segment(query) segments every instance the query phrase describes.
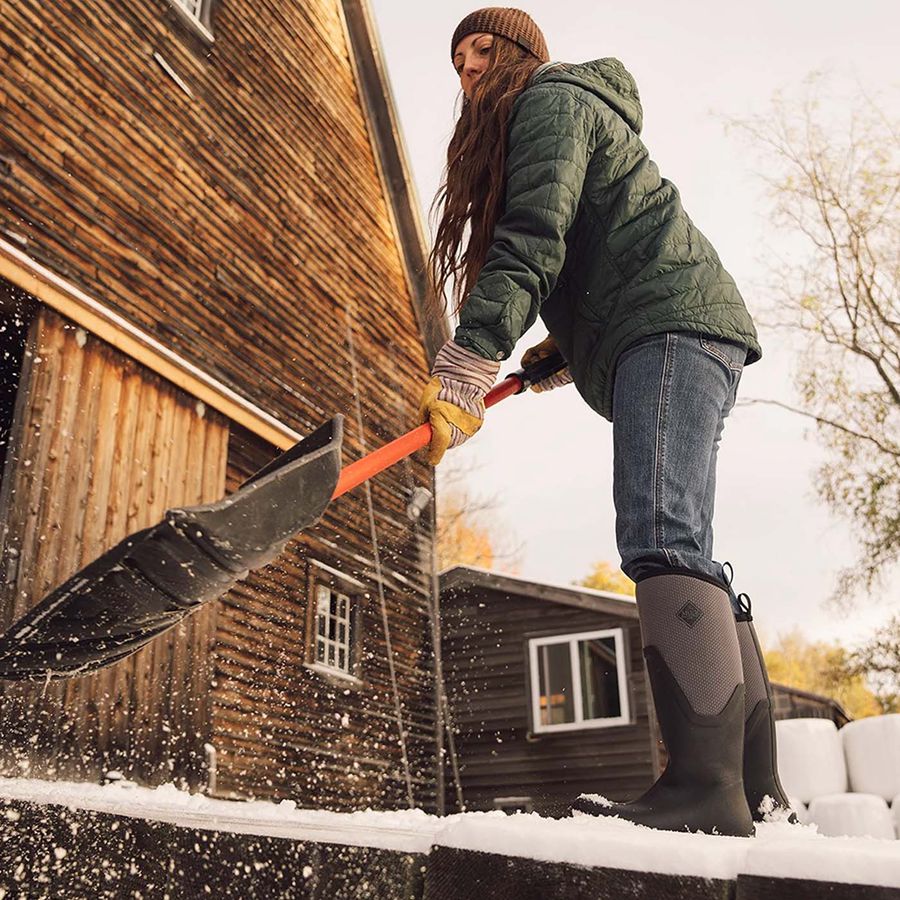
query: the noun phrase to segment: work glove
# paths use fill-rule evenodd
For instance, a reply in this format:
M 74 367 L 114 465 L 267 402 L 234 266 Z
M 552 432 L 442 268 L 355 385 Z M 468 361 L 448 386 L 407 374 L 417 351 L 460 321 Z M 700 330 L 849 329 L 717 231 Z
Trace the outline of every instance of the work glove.
M 428 462 L 434 466 L 438 465 L 447 449 L 461 445 L 481 427 L 485 412 L 484 397 L 493 384 L 501 363 L 486 359 L 450 340 L 438 351 L 429 381 L 424 388 L 419 409 L 420 420 L 432 424 L 433 434 L 427 456 Z
M 559 352 L 556 342 L 552 336 L 548 336 L 542 342 L 524 352 L 521 361 L 523 367 L 528 367 Z M 574 381 L 568 366 L 537 382 L 531 385 L 531 389 L 536 392 L 543 392 L 569 384 Z

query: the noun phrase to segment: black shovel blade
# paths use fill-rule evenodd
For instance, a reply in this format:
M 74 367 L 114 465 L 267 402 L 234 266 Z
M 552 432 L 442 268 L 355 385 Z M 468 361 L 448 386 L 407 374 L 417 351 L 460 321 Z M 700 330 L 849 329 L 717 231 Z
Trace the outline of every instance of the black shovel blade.
M 207 601 L 218 598 L 251 571 L 277 558 L 288 540 L 321 518 L 333 494 L 340 474 L 343 417 L 337 416 L 253 475 L 234 494 L 214 503 L 168 511 L 160 524 L 132 534 L 56 588 L 0 637 L 0 680 L 42 680 L 86 674 L 129 656 Z

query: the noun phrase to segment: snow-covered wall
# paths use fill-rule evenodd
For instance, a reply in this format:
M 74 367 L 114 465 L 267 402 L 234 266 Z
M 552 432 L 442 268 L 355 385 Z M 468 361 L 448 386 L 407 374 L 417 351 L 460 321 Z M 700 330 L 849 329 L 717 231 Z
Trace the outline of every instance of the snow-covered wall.
M 462 814 L 439 818 L 420 811 L 337 813 L 299 809 L 292 803 L 222 801 L 180 792 L 169 784 L 154 790 L 121 784 L 104 786 L 19 779 L 0 779 L 0 797 L 171 823 L 184 828 L 288 838 L 294 841 L 373 848 L 425 855 L 436 846 L 560 863 L 732 881 L 742 875 L 900 888 L 900 842 L 892 840 L 829 838 L 818 834 L 815 828 L 772 822 L 758 826 L 756 839 L 748 839 L 655 831 L 620 821 L 580 817 L 557 820 L 530 814 L 508 816 L 500 812 Z

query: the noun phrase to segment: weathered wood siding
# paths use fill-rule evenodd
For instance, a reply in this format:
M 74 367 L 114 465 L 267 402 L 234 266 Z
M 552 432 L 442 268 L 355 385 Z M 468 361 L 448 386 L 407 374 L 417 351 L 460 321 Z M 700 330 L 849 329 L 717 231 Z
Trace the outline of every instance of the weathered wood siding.
M 22 0 L 4 3 L 0 23 L 0 232 L 65 279 L 302 434 L 337 412 L 348 413 L 345 447 L 348 462 L 415 424 L 419 388 L 427 372 L 425 353 L 353 71 L 339 0 L 223 0 L 215 5 L 213 46 L 207 46 L 182 23 L 167 1 Z M 213 709 L 205 733 L 216 751 L 217 791 L 281 796 L 345 807 L 405 803 L 405 787 L 393 713 L 365 492 L 359 489 L 332 505 L 322 524 L 271 568 L 249 580 L 223 602 L 216 633 Z M 430 530 L 410 524 L 404 513 L 409 489 L 432 483 L 431 469 L 419 458 L 394 467 L 371 485 L 416 801 L 426 803 L 433 788 L 434 731 L 428 610 Z M 307 550 L 371 586 L 365 620 L 365 683 L 347 696 L 303 667 Z M 246 438 L 246 447 L 231 441 L 228 483 L 232 487 L 275 452 Z M 168 663 L 160 654 L 146 671 L 163 673 Z M 122 377 L 136 397 L 152 379 L 133 384 Z M 164 70 L 160 60 L 178 74 L 191 96 Z M 153 464 L 174 466 L 167 448 Z
M 130 533 L 160 521 L 165 508 L 214 500 L 223 495 L 229 427 L 220 417 L 198 407 L 194 399 L 153 376 L 44 308 L 34 317 L 27 344 L 0 503 L 0 521 L 5 526 L 0 547 L 7 571 L 0 587 L 0 614 L 4 628 L 77 570 Z M 215 607 L 210 605 L 131 658 L 97 674 L 46 685 L 1 684 L 0 693 L 0 763 L 4 773 L 96 778 L 112 768 L 154 784 L 176 776 L 194 785 L 205 779 L 203 745 L 209 738 L 210 643 L 215 633 Z
M 346 322 L 354 320 L 368 443 L 394 437 L 415 422 L 416 388 L 426 371 L 425 355 L 350 61 L 339 1 L 230 0 L 218 4 L 214 17 L 215 44 L 208 48 L 182 25 L 167 0 L 123 4 L 109 0 L 22 0 L 4 5 L 0 23 L 0 152 L 9 173 L 0 178 L 0 230 L 23 236 L 28 253 L 302 433 L 351 403 Z M 190 98 L 159 65 L 156 53 L 190 86 Z M 350 432 L 349 448 L 358 448 L 358 436 Z
M 338 809 L 403 806 L 407 803 L 406 780 L 400 745 L 364 494 L 361 490 L 332 503 L 321 523 L 294 540 L 277 562 L 243 582 L 224 599 L 218 620 L 213 701 L 213 741 L 217 758 L 216 794 L 222 795 L 290 797 L 305 805 Z M 381 554 L 390 632 L 407 745 L 414 802 L 429 809 L 435 804 L 433 687 L 427 580 L 415 572 L 431 536 L 417 532 L 376 479 L 373 485 L 378 516 L 377 537 Z M 307 667 L 308 617 L 310 560 L 316 560 L 364 584 L 360 621 L 362 645 L 360 684 L 330 679 Z M 243 431 L 235 430 L 229 455 L 228 484 L 231 489 L 270 458 L 272 451 Z
M 476 587 L 454 588 L 441 594 L 442 649 L 446 688 L 456 734 L 456 746 L 465 803 L 469 809 L 493 809 L 495 797 L 531 796 L 536 811 L 550 814 L 564 811 L 580 792 L 598 792 L 618 799 L 635 797 L 652 782 L 651 727 L 639 629 L 636 619 Z M 628 650 L 629 692 L 633 725 L 542 734 L 530 734 L 530 692 L 527 639 L 546 635 L 578 632 L 623 627 Z M 447 810 L 455 809 L 452 772 L 447 768 Z

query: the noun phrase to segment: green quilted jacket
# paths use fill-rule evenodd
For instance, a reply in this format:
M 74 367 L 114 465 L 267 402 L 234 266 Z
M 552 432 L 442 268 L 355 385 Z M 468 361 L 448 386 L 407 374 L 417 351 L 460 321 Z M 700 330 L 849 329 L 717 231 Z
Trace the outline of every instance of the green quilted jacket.
M 676 187 L 661 177 L 639 136 L 643 113 L 635 81 L 618 60 L 607 58 L 579 65 L 555 63 L 542 66 L 515 102 L 509 128 L 506 199 L 484 266 L 463 307 L 454 340 L 461 345 L 489 359 L 508 359 L 517 341 L 540 314 L 570 366 L 574 380 L 585 401 L 610 420 L 616 359 L 630 344 L 645 336 L 670 331 L 693 332 L 722 338 L 746 346 L 748 364 L 762 355 L 754 325 L 735 283 L 723 267 L 713 247 L 685 213 Z

